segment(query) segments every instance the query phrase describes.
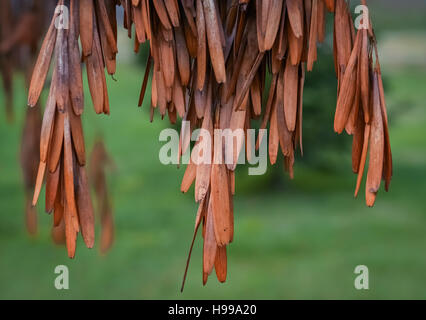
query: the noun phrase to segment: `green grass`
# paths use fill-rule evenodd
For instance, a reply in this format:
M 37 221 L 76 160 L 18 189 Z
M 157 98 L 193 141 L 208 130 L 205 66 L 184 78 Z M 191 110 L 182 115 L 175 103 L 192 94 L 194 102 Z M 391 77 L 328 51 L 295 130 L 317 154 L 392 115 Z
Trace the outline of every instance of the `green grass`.
M 268 168 L 269 176 L 278 175 L 281 182 L 271 189 L 271 178 L 246 176 L 247 170 L 241 170 L 238 175 L 235 202 L 235 240 L 228 249 L 229 263 L 228 282 L 221 286 L 212 274 L 206 288 L 201 284 L 201 240 L 197 241 L 184 294 L 179 291 L 197 208 L 193 200 L 193 193 L 182 195 L 179 190 L 183 169 L 162 165 L 158 159 L 160 130 L 169 124 L 156 116 L 154 124 L 149 123 L 147 106 L 139 110 L 136 105 L 143 70 L 118 64 L 117 82 L 109 80 L 111 116 L 96 116 L 87 102 L 84 120 L 87 150 L 90 150 L 96 136 L 101 133 L 118 169 L 109 175 L 110 192 L 112 196 L 116 226 L 116 242 L 107 256 L 101 256 L 97 249 L 87 250 L 79 237 L 76 259 L 68 260 L 65 248 L 52 245 L 50 237 L 51 217 L 43 213 L 43 200 L 39 205 L 39 235 L 35 238 L 28 237 L 23 224 L 24 196 L 18 159 L 21 127 L 25 110 L 25 95 L 20 78 L 16 84 L 16 122 L 10 126 L 2 117 L 0 126 L 0 298 L 107 299 L 300 299 L 347 299 L 426 298 L 426 202 L 423 197 L 426 187 L 426 121 L 424 75 L 414 70 L 387 74 L 387 94 L 391 124 L 391 134 L 395 165 L 393 183 L 389 194 L 380 192 L 376 206 L 372 209 L 365 208 L 363 196 L 353 200 L 354 177 L 351 172 L 349 144 L 345 153 L 330 158 L 339 163 L 334 170 L 322 170 L 299 161 L 296 165 L 296 179 L 290 182 L 278 168 Z M 70 291 L 59 291 L 54 288 L 54 267 L 61 263 L 70 268 Z M 370 291 L 354 290 L 354 267 L 361 264 L 368 265 L 370 272 Z

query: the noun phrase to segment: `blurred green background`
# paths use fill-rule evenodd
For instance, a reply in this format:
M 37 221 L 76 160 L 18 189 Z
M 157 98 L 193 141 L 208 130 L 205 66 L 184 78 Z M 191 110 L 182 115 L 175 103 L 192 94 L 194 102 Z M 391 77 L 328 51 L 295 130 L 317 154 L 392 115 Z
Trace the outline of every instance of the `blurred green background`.
M 0 120 L 0 298 L 17 299 L 266 299 L 415 299 L 426 298 L 426 52 L 426 6 L 423 1 L 371 1 L 371 11 L 379 43 L 390 122 L 390 132 L 394 158 L 394 176 L 389 194 L 381 190 L 375 208 L 365 208 L 363 191 L 358 199 L 352 198 L 356 179 L 351 170 L 351 136 L 333 134 L 333 122 L 336 97 L 336 87 L 330 45 L 324 45 L 314 72 L 308 74 L 305 92 L 305 157 L 296 159 L 295 179 L 291 182 L 281 167 L 269 167 L 266 176 L 247 176 L 246 167 L 238 171 L 235 201 L 235 238 L 228 250 L 228 281 L 220 285 L 212 274 L 206 287 L 202 286 L 202 253 L 201 238 L 197 238 L 184 294 L 179 291 L 193 229 L 197 207 L 193 199 L 193 191 L 186 195 L 181 194 L 179 189 L 184 170 L 162 165 L 157 158 L 162 145 L 158 140 L 160 131 L 170 125 L 156 116 L 153 124 L 149 123 L 148 103 L 140 110 L 136 106 L 144 68 L 130 50 L 132 43 L 122 33 L 116 80 L 108 79 L 112 116 L 96 116 L 92 108 L 87 90 L 84 123 L 87 150 L 91 150 L 96 137 L 100 132 L 118 168 L 108 176 L 116 226 L 116 241 L 110 252 L 103 257 L 97 248 L 86 250 L 79 236 L 76 259 L 68 260 L 65 248 L 52 245 L 50 233 L 53 218 L 44 213 L 44 200 L 39 203 L 39 233 L 34 239 L 27 235 L 24 224 L 24 192 L 19 164 L 19 150 L 26 97 L 22 76 L 17 75 L 15 83 L 15 123 L 9 125 L 2 116 Z M 54 268 L 60 264 L 68 265 L 70 272 L 70 290 L 57 291 L 54 286 Z M 368 265 L 370 288 L 367 292 L 354 289 L 354 270 L 357 265 Z M 0 102 L 5 100 L 0 90 Z

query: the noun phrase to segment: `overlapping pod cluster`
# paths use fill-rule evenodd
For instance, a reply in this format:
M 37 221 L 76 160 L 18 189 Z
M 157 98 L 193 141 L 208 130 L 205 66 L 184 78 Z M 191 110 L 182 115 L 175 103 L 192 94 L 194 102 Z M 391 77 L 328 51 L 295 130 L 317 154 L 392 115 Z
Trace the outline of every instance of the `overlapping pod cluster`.
M 292 177 L 295 150 L 297 146 L 302 150 L 302 105 L 305 70 L 311 71 L 317 58 L 317 43 L 324 40 L 326 11 L 335 12 L 334 38 L 337 76 L 339 80 L 339 95 L 336 113 L 336 131 L 341 132 L 345 127 L 354 137 L 354 164 L 361 177 L 367 150 L 370 145 L 370 167 L 367 181 L 368 199 L 376 192 L 378 173 L 385 172 L 386 179 L 390 181 L 391 163 L 388 155 L 385 162 L 383 154 L 390 155 L 389 143 L 380 139 L 380 133 L 387 136 L 384 100 L 379 67 L 372 68 L 371 46 L 375 45 L 372 29 L 366 37 L 356 36 L 346 0 L 120 0 L 125 12 L 124 25 L 130 37 L 135 26 L 135 51 L 145 41 L 150 41 L 150 51 L 139 100 L 139 106 L 143 101 L 152 68 L 151 121 L 157 108 L 162 118 L 167 115 L 173 124 L 179 115 L 183 120 L 179 149 L 179 159 L 189 149 L 191 132 L 200 127 L 211 134 L 211 145 L 216 145 L 215 129 L 247 132 L 251 128 L 252 120 L 260 119 L 260 128 L 269 128 L 269 155 L 271 164 L 276 163 L 280 148 L 287 171 Z M 195 200 L 199 205 L 188 263 L 198 228 L 202 226 L 203 240 L 203 284 L 214 269 L 219 281 L 225 281 L 227 272 L 227 246 L 233 239 L 233 196 L 235 192 L 235 169 L 242 144 L 237 142 L 231 163 L 224 163 L 222 148 L 214 148 L 209 162 L 198 162 L 200 155 L 194 152 L 184 174 L 181 190 L 186 193 L 195 182 Z M 116 1 L 80 0 L 80 10 L 71 9 L 73 20 L 79 19 L 81 44 L 87 67 L 89 86 L 96 112 L 109 112 L 103 69 L 104 65 L 111 74 L 115 69 L 116 37 L 116 23 L 113 14 Z M 62 162 L 65 173 L 82 168 L 79 145 L 70 141 L 75 138 L 72 119 L 82 114 L 78 105 L 81 89 L 74 93 L 60 67 L 54 74 L 49 102 L 42 131 L 40 177 L 47 164 L 50 168 L 50 154 L 49 131 L 53 130 L 52 138 L 57 137 L 52 120 L 62 109 L 68 129 L 68 143 L 64 143 Z M 63 173 L 61 195 L 65 194 L 64 203 L 68 211 L 68 227 L 75 235 L 80 207 L 72 212 L 68 204 L 72 197 L 73 180 Z M 246 140 L 247 155 L 261 143 L 263 136 L 259 134 L 256 145 Z M 60 99 L 65 87 L 71 94 L 70 102 L 61 109 L 64 99 Z M 367 61 L 368 87 L 360 78 L 365 75 L 365 57 Z M 61 67 L 61 53 L 68 50 L 59 50 L 57 63 Z M 265 106 L 261 101 L 265 92 L 268 97 Z M 83 188 L 76 187 L 78 200 Z M 347 97 L 353 88 L 358 94 Z M 70 62 L 69 74 L 81 74 L 72 70 Z M 69 116 L 68 112 L 76 109 L 75 115 Z M 380 163 L 384 163 L 385 170 L 379 170 Z M 203 138 L 195 144 L 204 143 Z M 367 112 L 363 103 L 368 103 Z
M 304 0 L 266 0 L 248 1 L 184 0 L 179 2 L 173 0 L 141 1 L 125 1 L 127 28 L 134 22 L 137 42 L 150 41 L 150 54 L 140 96 L 139 106 L 143 100 L 151 67 L 153 64 L 153 74 L 151 98 L 151 121 L 156 108 L 163 118 L 167 113 L 171 122 L 175 124 L 177 115 L 190 123 L 190 129 L 182 127 L 179 149 L 181 156 L 188 149 L 190 132 L 199 127 L 208 131 L 213 138 L 211 144 L 215 145 L 213 129 L 247 130 L 251 128 L 251 120 L 261 118 L 260 128 L 264 129 L 269 126 L 269 154 L 271 165 L 277 161 L 279 149 L 283 155 L 285 167 L 293 178 L 294 153 L 297 145 L 303 154 L 302 139 L 302 112 L 305 69 L 311 71 L 317 58 L 317 43 L 324 41 L 326 11 L 335 12 L 335 44 L 340 92 L 345 93 L 342 84 L 348 62 L 353 47 L 355 31 L 346 1 Z M 232 197 L 235 191 L 234 170 L 242 145 L 238 143 L 232 164 L 224 164 L 222 150 L 214 150 L 212 156 L 213 164 L 189 162 L 180 189 L 186 193 L 195 181 L 195 200 L 199 204 L 194 235 L 194 240 L 198 229 L 202 224 L 204 242 L 203 253 L 203 280 L 204 284 L 214 267 L 219 281 L 226 281 L 226 247 L 233 239 L 233 210 Z M 263 137 L 261 133 L 255 146 L 246 140 L 247 156 L 250 156 L 252 147 L 258 149 Z M 262 106 L 263 91 L 269 91 L 266 105 Z M 197 156 L 198 149 L 194 148 L 191 159 Z M 341 99 L 339 94 L 338 114 L 340 111 Z
M 338 77 L 338 98 L 335 116 L 334 128 L 336 132 L 340 133 L 344 130 L 353 137 L 352 164 L 354 173 L 358 173 L 355 196 L 358 194 L 363 176 L 367 158 L 367 154 L 369 151 L 369 161 L 366 185 L 366 202 L 369 207 L 374 205 L 377 193 L 380 187 L 382 178 L 385 182 L 385 189 L 388 191 L 392 175 L 392 156 L 389 136 L 386 106 L 377 48 L 374 34 L 371 25 L 371 21 L 363 21 L 364 27 L 355 32 L 347 3 L 343 0 L 337 0 L 335 5 L 334 44 L 334 53 L 336 70 Z
M 106 150 L 103 140 L 99 139 L 95 142 L 90 158 L 88 171 L 89 181 L 89 185 L 94 188 L 95 196 L 95 209 L 100 220 L 101 225 L 100 232 L 100 242 L 99 249 L 102 254 L 106 254 L 112 246 L 114 241 L 114 221 L 111 202 L 108 191 L 106 179 L 106 167 L 115 168 L 115 165 Z M 54 242 L 59 245 L 63 245 L 66 244 L 66 234 L 64 218 L 63 218 L 57 227 L 52 228 L 52 237 Z
M 43 43 L 33 72 L 29 92 L 28 104 L 33 107 L 38 101 L 53 57 L 54 64 L 51 84 L 42 122 L 40 145 L 40 161 L 33 201 L 33 206 L 37 202 L 44 179 L 46 183 L 46 212 L 54 212 L 54 226 L 61 228 L 61 220 L 65 227 L 66 243 L 69 256 L 74 258 L 77 234 L 80 230 L 87 247 L 91 248 L 94 243 L 94 218 L 85 165 L 85 149 L 81 118 L 84 106 L 81 60 L 86 64 L 88 82 L 94 108 L 97 113 L 109 114 L 109 105 L 104 68 L 112 75 L 115 71 L 115 57 L 117 52 L 116 39 L 116 1 L 70 0 L 60 0 Z M 60 5 L 68 7 L 69 19 L 67 14 Z M 81 56 L 78 41 L 80 37 L 82 52 Z M 60 235 L 60 229 L 53 234 Z

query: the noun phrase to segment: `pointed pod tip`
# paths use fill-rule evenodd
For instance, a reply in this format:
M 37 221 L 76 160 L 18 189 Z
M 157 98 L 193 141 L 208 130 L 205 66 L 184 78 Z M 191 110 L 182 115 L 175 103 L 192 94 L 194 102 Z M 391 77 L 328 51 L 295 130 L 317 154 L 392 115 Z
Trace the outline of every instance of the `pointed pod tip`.
M 343 128 L 341 128 L 336 126 L 335 125 L 334 130 L 337 134 L 341 134 L 343 132 Z
M 85 243 L 87 248 L 89 249 L 93 249 L 94 245 L 94 240 L 90 240 L 92 241 L 86 241 Z
M 375 205 L 376 197 L 376 195 L 377 194 L 369 192 L 371 193 L 367 193 L 366 200 L 366 205 L 371 208 L 372 207 Z

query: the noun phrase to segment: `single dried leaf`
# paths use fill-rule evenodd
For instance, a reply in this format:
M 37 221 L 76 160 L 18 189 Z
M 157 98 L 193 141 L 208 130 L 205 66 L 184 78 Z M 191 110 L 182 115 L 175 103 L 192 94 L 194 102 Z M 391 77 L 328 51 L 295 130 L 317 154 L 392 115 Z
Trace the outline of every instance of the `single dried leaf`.
M 223 283 L 226 281 L 227 273 L 227 259 L 226 246 L 218 246 L 216 250 L 215 265 L 215 269 L 218 280 Z
M 205 219 L 206 221 L 206 230 L 204 238 L 203 253 L 203 274 L 210 275 L 213 269 L 216 256 L 217 245 L 215 237 L 214 226 L 214 222 L 212 208 L 212 203 L 210 199 Z M 205 278 L 204 285 L 207 281 L 207 278 Z
M 55 23 L 56 15 L 55 15 L 52 20 L 51 24 L 47 33 L 45 37 L 38 57 L 33 71 L 29 89 L 28 104 L 29 106 L 34 107 L 39 99 L 42 90 L 44 85 L 47 74 L 49 70 L 51 60 L 53 53 L 55 47 L 57 34 L 57 30 L 54 24 Z
M 354 47 L 343 78 L 342 85 L 340 89 L 336 109 L 334 125 L 334 128 L 337 133 L 341 133 L 345 127 L 346 123 L 348 119 L 351 108 L 352 108 L 356 92 L 356 88 L 357 84 L 356 80 L 357 68 L 358 57 L 360 44 L 360 33 L 358 33 L 356 42 Z
M 222 159 L 215 158 L 215 162 L 212 166 L 211 173 L 211 193 L 210 198 L 214 222 L 214 226 L 215 238 L 218 246 L 223 246 L 228 244 L 231 242 L 233 233 L 233 216 L 231 208 L 229 190 L 227 170 L 222 157 Z M 221 164 L 216 164 L 217 161 Z
M 366 186 L 366 198 L 368 206 L 373 206 L 375 201 L 376 195 L 380 187 L 383 172 L 384 152 L 384 132 L 382 114 L 380 103 L 380 97 L 378 80 L 378 76 L 377 72 L 374 72 L 373 81 L 373 101 L 372 116 L 370 139 L 370 148 L 369 165 Z
M 85 243 L 88 248 L 92 248 L 94 244 L 95 238 L 94 219 L 94 215 L 92 203 L 90 197 L 90 193 L 86 171 L 83 166 L 78 166 L 76 174 L 77 178 L 76 185 L 76 200 L 78 212 L 79 221 L 81 226 L 82 235 Z
M 288 130 L 290 131 L 294 131 L 296 126 L 297 111 L 298 105 L 298 96 L 299 74 L 299 67 L 291 64 L 290 60 L 287 59 L 284 74 L 284 93 L 283 91 L 284 104 L 285 118 Z
M 204 14 L 206 25 L 206 30 L 211 61 L 216 78 L 217 83 L 222 83 L 226 82 L 226 77 L 224 55 L 222 46 L 220 30 L 219 23 L 220 23 L 217 15 L 216 6 L 217 5 L 215 0 L 202 0 L 204 10 Z
M 93 0 L 80 0 L 80 5 L 79 9 L 80 13 L 80 36 L 83 53 L 83 55 L 87 57 L 92 54 L 93 38 L 94 31 L 93 26 L 94 20 L 93 22 L 94 7 Z

